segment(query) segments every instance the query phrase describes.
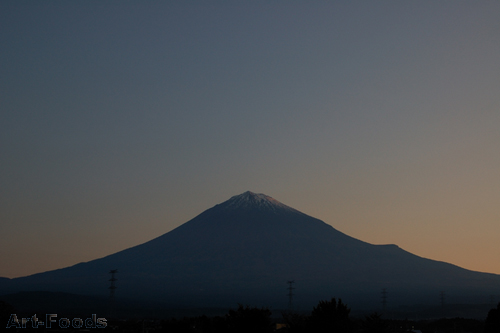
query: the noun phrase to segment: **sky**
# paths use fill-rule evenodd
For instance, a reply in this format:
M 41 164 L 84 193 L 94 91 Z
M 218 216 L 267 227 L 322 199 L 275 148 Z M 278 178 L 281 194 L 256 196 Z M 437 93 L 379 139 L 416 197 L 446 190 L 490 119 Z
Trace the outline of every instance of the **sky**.
M 353 237 L 374 244 L 394 244 L 414 254 L 479 271 L 500 274 L 500 172 L 500 1 L 94 1 L 0 1 L 0 276 L 12 278 L 55 269 L 99 258 L 151 240 L 181 225 L 207 209 L 247 190 L 268 195 L 283 203 L 316 218 Z

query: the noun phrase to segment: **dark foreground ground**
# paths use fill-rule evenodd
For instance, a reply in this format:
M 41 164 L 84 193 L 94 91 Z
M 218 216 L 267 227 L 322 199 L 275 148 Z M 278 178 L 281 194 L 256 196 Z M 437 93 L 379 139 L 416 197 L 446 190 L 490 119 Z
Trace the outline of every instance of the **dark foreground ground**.
M 120 299 L 110 304 L 109 299 L 58 293 L 31 292 L 0 296 L 0 331 L 13 332 L 98 332 L 102 331 L 125 332 L 213 333 L 264 333 L 268 332 L 295 333 L 325 332 L 340 333 L 388 333 L 411 332 L 434 333 L 500 333 L 500 305 L 470 305 L 418 306 L 390 308 L 376 312 L 367 310 L 353 309 L 339 299 L 322 300 L 310 310 L 276 310 L 237 304 L 232 309 L 212 308 L 208 309 L 194 308 L 177 309 L 160 304 L 140 303 Z

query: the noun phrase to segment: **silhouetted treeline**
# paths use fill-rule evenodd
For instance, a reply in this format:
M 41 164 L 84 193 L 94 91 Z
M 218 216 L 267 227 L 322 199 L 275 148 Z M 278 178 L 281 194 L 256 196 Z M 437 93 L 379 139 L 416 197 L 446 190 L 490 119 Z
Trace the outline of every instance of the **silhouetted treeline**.
M 319 333 L 328 332 L 344 332 L 349 333 L 354 331 L 354 327 L 353 323 L 349 317 L 350 310 L 339 298 L 338 302 L 334 297 L 329 301 L 320 301 L 317 306 L 313 308 L 310 316 L 301 315 L 294 313 L 284 313 L 283 316 L 285 327 L 281 330 L 284 332 L 296 333 L 307 332 L 315 332 Z
M 139 332 L 146 328 L 149 332 L 182 333 L 265 333 L 269 332 L 290 333 L 320 333 L 324 332 L 337 333 L 400 333 L 407 332 L 438 333 L 455 333 L 459 332 L 480 333 L 500 332 L 500 302 L 496 309 L 490 310 L 485 321 L 473 319 L 455 318 L 449 318 L 434 320 L 417 321 L 405 320 L 393 320 L 385 318 L 382 314 L 373 313 L 362 318 L 350 318 L 350 308 L 340 300 L 333 298 L 329 301 L 321 301 L 313 309 L 309 315 L 292 312 L 284 312 L 280 319 L 272 319 L 270 310 L 266 308 L 258 308 L 240 305 L 235 309 L 229 310 L 225 316 L 219 316 L 209 317 L 205 316 L 166 320 L 154 322 L 137 322 L 122 323 L 117 332 Z
M 498 303 L 497 307 L 493 309 L 490 310 L 487 316 L 485 323 L 485 328 L 484 332 L 489 333 L 496 333 L 500 332 L 500 303 Z

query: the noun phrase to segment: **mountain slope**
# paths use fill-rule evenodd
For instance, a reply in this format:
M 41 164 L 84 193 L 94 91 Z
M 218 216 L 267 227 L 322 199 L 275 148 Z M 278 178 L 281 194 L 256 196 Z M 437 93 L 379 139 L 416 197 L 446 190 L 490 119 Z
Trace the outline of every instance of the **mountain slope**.
M 481 297 L 500 292 L 500 276 L 469 271 L 453 265 L 421 258 L 392 245 L 372 245 L 343 234 L 327 224 L 283 204 L 266 195 L 245 192 L 207 210 L 174 230 L 148 242 L 100 259 L 63 269 L 11 280 L 8 288 L 10 292 L 24 290 L 43 290 L 103 294 L 107 292 L 109 269 L 119 269 L 117 295 L 147 299 L 170 300 L 173 304 L 222 305 L 232 305 L 238 302 L 278 306 L 286 304 L 286 280 L 296 280 L 296 303 L 312 304 L 321 298 L 340 297 L 362 303 L 370 302 L 379 303 L 380 288 L 389 288 L 392 301 L 403 303 L 409 299 L 418 302 L 422 298 L 437 297 L 439 291 L 446 290 L 448 295 L 475 296 Z

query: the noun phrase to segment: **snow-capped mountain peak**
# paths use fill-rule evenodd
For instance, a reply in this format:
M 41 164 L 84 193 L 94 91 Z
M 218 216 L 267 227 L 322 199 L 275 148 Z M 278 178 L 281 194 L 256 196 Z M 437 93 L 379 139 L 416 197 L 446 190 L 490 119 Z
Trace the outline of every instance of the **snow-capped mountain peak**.
M 230 199 L 223 203 L 225 209 L 231 210 L 240 209 L 247 209 L 270 210 L 275 211 L 278 209 L 283 209 L 295 211 L 294 209 L 278 201 L 271 197 L 261 193 L 256 193 L 249 191 L 247 191 L 241 194 L 231 197 Z

